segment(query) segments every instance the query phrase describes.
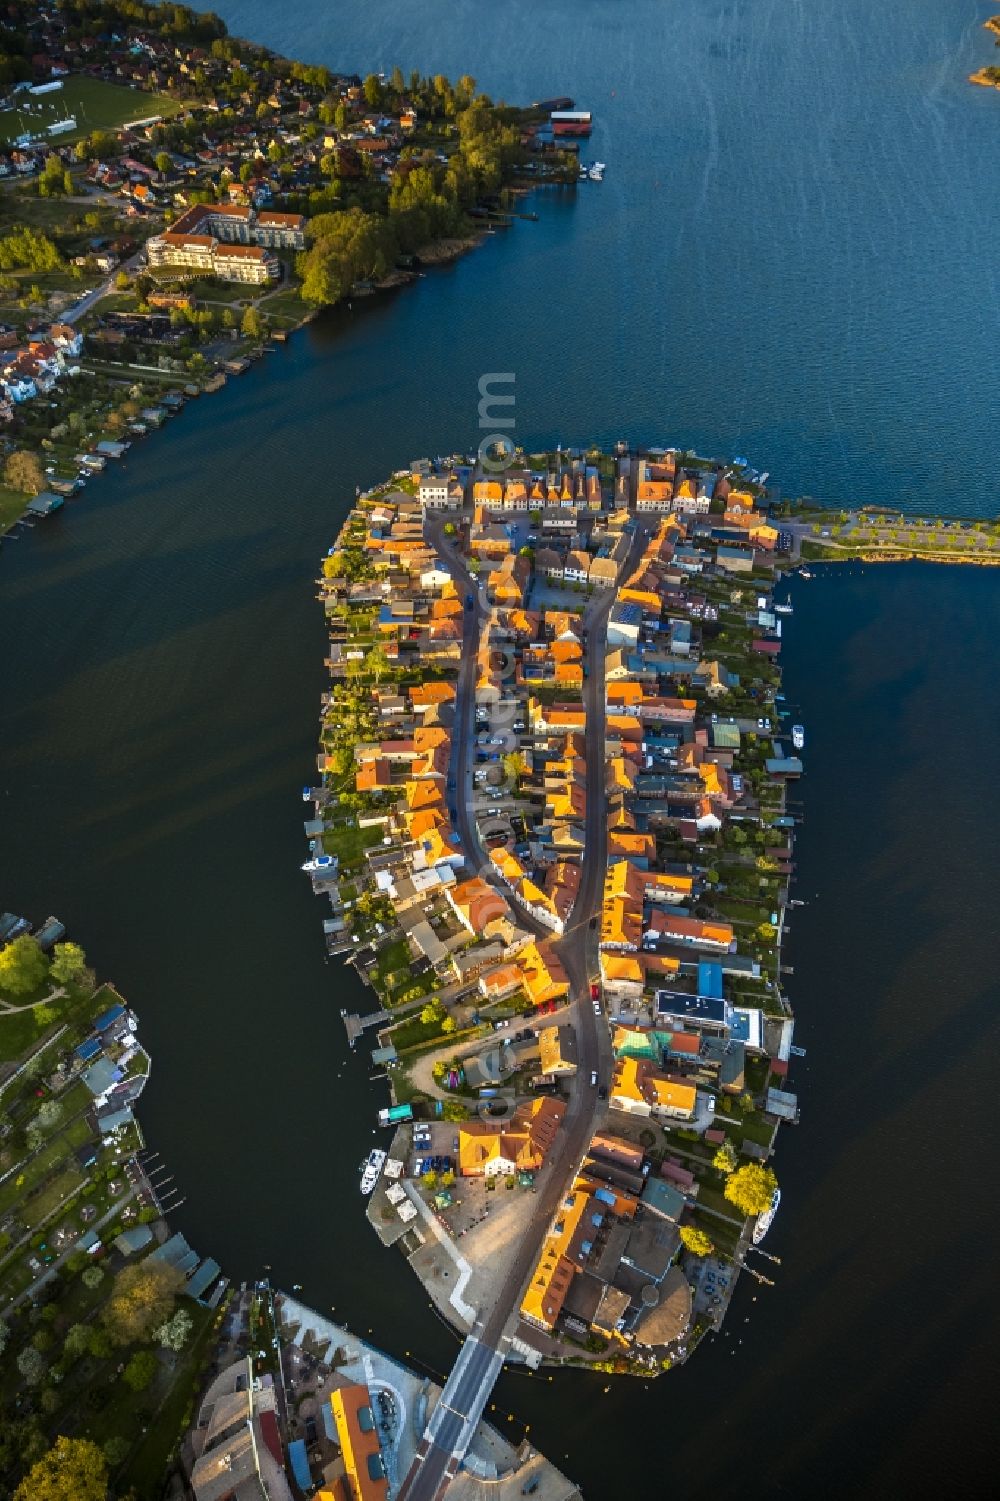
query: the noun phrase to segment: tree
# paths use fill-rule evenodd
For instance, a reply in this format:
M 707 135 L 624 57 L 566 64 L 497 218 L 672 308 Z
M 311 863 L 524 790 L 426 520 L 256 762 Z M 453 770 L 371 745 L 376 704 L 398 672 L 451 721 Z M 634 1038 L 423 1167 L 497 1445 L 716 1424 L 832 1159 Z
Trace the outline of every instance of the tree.
M 170 156 L 165 150 L 157 153 L 155 160 L 155 165 L 160 173 L 166 175 L 172 169 L 172 161 Z
M 113 1346 L 108 1334 L 102 1329 L 93 1326 L 89 1332 L 88 1350 L 90 1355 L 99 1360 L 104 1360 L 109 1358 L 113 1352 Z
M 371 74 L 364 79 L 363 92 L 366 103 L 373 109 L 379 107 L 382 99 L 382 85 L 377 75 Z
M 422 1181 L 426 1189 L 432 1190 L 437 1186 L 438 1180 L 438 1173 L 432 1169 L 423 1174 Z
M 175 1296 L 183 1282 L 183 1276 L 176 1269 L 162 1263 L 147 1261 L 125 1267 L 116 1278 L 111 1295 L 101 1311 L 101 1319 L 113 1343 L 126 1345 L 145 1339 L 172 1314 Z
M 444 1008 L 442 1003 L 437 998 L 428 1002 L 422 1009 L 420 1015 L 421 1022 L 425 1025 L 429 1025 L 441 1021 L 444 1016 Z
M 150 1350 L 139 1350 L 128 1362 L 123 1373 L 123 1378 L 126 1383 L 133 1391 L 138 1392 L 146 1390 L 151 1383 L 157 1371 L 158 1363 L 156 1356 Z
M 86 1268 L 81 1275 L 81 1279 L 84 1285 L 90 1290 L 96 1289 L 104 1279 L 104 1272 L 102 1268 L 96 1265 L 91 1265 Z
M 442 1111 L 442 1117 L 445 1121 L 454 1122 L 460 1122 L 468 1119 L 468 1111 L 466 1107 L 461 1101 L 454 1099 L 448 1099 L 443 1102 Z
M 7 459 L 4 469 L 4 481 L 9 488 L 33 496 L 38 494 L 45 486 L 45 478 L 42 465 L 37 455 L 26 450 L 16 450 Z
M 37 1125 L 44 1131 L 51 1131 L 63 1117 L 63 1107 L 57 1099 L 45 1100 L 39 1109 L 35 1118 Z
M 241 331 L 245 337 L 256 339 L 264 338 L 265 330 L 264 320 L 259 310 L 252 305 L 247 307 L 244 312 L 241 324 Z
M 679 1230 L 679 1237 L 682 1243 L 688 1251 L 697 1256 L 702 1257 L 709 1255 L 714 1249 L 714 1244 L 709 1236 L 705 1232 L 694 1226 L 683 1225 Z
M 441 1174 L 440 1183 L 442 1188 L 449 1188 L 453 1186 L 456 1181 L 456 1173 L 451 1169 L 447 1169 Z
M 385 649 L 380 645 L 376 644 L 371 647 L 365 659 L 365 665 L 367 672 L 377 684 L 381 682 L 389 671 L 391 665 Z
M 0 949 L 0 987 L 15 995 L 23 995 L 35 990 L 41 985 L 49 971 L 49 961 L 33 937 L 22 935 Z
M 524 757 L 519 751 L 514 751 L 503 755 L 502 762 L 506 776 L 512 783 L 517 784 L 528 768 Z
M 2 1356 L 7 1344 L 9 1337 L 9 1327 L 5 1321 L 0 1320 L 0 1356 Z
M 445 536 L 450 538 L 455 536 L 457 532 L 457 529 L 454 523 L 449 521 L 443 526 L 443 533 Z
M 713 1157 L 712 1165 L 719 1172 L 728 1175 L 734 1171 L 737 1165 L 737 1156 L 732 1140 L 728 1139 L 720 1145 Z
M 193 1324 L 190 1314 L 183 1308 L 177 1310 L 172 1317 L 154 1332 L 162 1347 L 176 1352 L 181 1350 L 189 1337 Z
M 70 1438 L 60 1435 L 48 1453 L 34 1465 L 21 1482 L 14 1494 L 14 1501 L 105 1501 L 108 1487 L 107 1465 L 100 1449 L 91 1440 Z
M 731 1174 L 727 1179 L 724 1191 L 725 1197 L 747 1216 L 763 1214 L 770 1206 L 778 1183 L 772 1170 L 759 1163 L 748 1163 Z
M 127 1459 L 131 1446 L 129 1441 L 120 1435 L 114 1435 L 105 1441 L 102 1447 L 102 1451 L 107 1464 L 113 1469 L 117 1469 Z
M 33 1344 L 28 1344 L 18 1354 L 16 1365 L 21 1375 L 29 1385 L 38 1385 L 42 1380 L 45 1374 L 47 1366 L 42 1354 Z
M 82 946 L 72 942 L 62 942 L 55 944 L 49 973 L 52 979 L 61 984 L 78 982 L 86 975 L 86 956 Z
M 448 1015 L 443 1018 L 441 1025 L 441 1029 L 444 1034 L 448 1034 L 453 1033 L 456 1029 L 457 1025 L 454 1016 Z
M 89 1350 L 90 1330 L 86 1324 L 78 1323 L 71 1326 L 67 1332 L 63 1346 L 63 1359 L 73 1361 L 79 1358 Z
M 772 924 L 768 922 L 761 922 L 756 929 L 757 936 L 766 942 L 773 940 L 776 935 L 776 927 Z

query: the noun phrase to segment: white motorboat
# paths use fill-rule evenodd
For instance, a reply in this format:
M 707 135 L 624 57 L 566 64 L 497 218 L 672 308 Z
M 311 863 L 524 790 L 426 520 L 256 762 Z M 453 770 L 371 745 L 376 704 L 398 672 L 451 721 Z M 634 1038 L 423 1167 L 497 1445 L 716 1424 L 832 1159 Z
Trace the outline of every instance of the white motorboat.
M 804 727 L 799 724 L 792 725 L 792 741 L 793 745 L 796 750 L 802 750 L 805 743 L 805 734 Z
M 370 1195 L 377 1183 L 385 1163 L 387 1156 L 386 1152 L 375 1148 L 362 1165 L 361 1191 L 364 1196 Z
M 781 1189 L 775 1189 L 770 1206 L 758 1219 L 752 1235 L 752 1241 L 754 1245 L 759 1245 L 767 1234 L 779 1207 L 781 1199 Z

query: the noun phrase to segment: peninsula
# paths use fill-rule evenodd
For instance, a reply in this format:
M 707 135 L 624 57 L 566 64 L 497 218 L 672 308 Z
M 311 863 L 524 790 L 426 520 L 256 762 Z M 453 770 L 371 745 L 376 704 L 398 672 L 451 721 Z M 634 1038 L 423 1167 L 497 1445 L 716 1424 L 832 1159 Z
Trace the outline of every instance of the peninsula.
M 432 1424 L 401 1494 L 428 1498 L 456 1466 L 502 1363 L 584 1364 L 605 1372 L 655 1374 L 687 1359 L 708 1330 L 719 1327 L 741 1268 L 765 1280 L 760 1243 L 779 1201 L 771 1160 L 779 1122 L 799 1119 L 789 1082 L 794 1026 L 782 969 L 796 820 L 785 803 L 805 731 L 786 723 L 778 662 L 786 604 L 774 597 L 791 538 L 770 518 L 757 475 L 666 449 L 630 451 L 520 455 L 499 474 L 479 458 L 417 463 L 356 501 L 318 580 L 331 637 L 319 759 L 305 868 L 331 909 L 323 925 L 329 952 L 346 956 L 377 993 L 379 1010 L 344 1019 L 353 1045 L 378 1028 L 372 1065 L 388 1078 L 392 1099 L 380 1117 L 395 1133 L 365 1164 L 370 1220 L 383 1242 L 397 1244 L 445 1317 L 467 1338 L 444 1397 L 461 1422 Z
M 7 18 L 0 57 L 0 420 L 4 442 L 0 532 L 17 522 L 29 527 L 61 507 L 93 475 L 202 392 L 215 390 L 314 312 L 333 303 L 413 280 L 423 265 L 451 259 L 515 217 L 511 189 L 580 178 L 573 142 L 557 137 L 546 106 L 521 109 L 491 102 L 470 78 L 340 74 L 287 59 L 230 35 L 218 17 L 181 6 L 136 8 L 120 0 L 95 9 L 86 0 L 44 1 Z

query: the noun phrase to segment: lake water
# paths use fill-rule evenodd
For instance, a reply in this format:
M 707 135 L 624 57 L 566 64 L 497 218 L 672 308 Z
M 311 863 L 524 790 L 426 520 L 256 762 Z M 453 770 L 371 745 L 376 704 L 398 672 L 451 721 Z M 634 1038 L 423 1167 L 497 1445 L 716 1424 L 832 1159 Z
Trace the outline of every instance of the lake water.
M 196 402 L 48 525 L 5 546 L 0 564 L 0 900 L 40 917 L 54 910 L 136 1005 L 155 1066 L 142 1117 L 187 1198 L 177 1223 L 238 1280 L 265 1266 L 393 1351 L 445 1367 L 455 1346 L 394 1254 L 382 1253 L 362 1218 L 356 1176 L 383 1093 L 346 1054 L 339 1009 L 363 999 L 351 971 L 322 962 L 321 911 L 302 874 L 301 785 L 311 779 L 324 635 L 310 580 L 356 490 L 411 456 L 475 444 L 479 374 L 515 371 L 519 440 L 674 440 L 723 454 L 744 451 L 788 493 L 912 503 L 959 513 L 991 513 L 998 464 L 995 251 L 998 97 L 963 82 L 992 52 L 974 4 L 595 3 L 300 5 L 278 11 L 256 1 L 220 7 L 233 28 L 332 67 L 466 71 L 511 100 L 568 91 L 598 116 L 590 153 L 609 163 L 605 184 L 535 198 L 540 215 L 401 293 L 329 315 L 216 397 Z M 809 729 L 805 806 L 790 990 L 808 1056 L 795 1070 L 804 1124 L 783 1134 L 777 1166 L 786 1196 L 767 1248 L 782 1257 L 775 1290 L 742 1287 L 726 1332 L 682 1372 L 654 1385 L 505 1376 L 496 1399 L 597 1501 L 681 1496 L 978 1495 L 995 1464 L 985 1392 L 998 1332 L 990 1276 L 1000 1214 L 987 1191 L 998 1014 L 991 882 L 996 822 L 998 576 L 910 566 L 832 572 L 797 588 L 786 648 L 786 689 Z

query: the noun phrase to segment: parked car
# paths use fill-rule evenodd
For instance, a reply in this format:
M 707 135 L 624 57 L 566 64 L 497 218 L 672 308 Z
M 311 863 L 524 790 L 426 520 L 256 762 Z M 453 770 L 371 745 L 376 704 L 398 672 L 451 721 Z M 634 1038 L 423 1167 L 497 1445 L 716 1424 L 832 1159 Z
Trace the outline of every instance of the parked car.
M 607 1099 L 608 1093 L 606 1086 L 602 1085 L 598 1089 L 599 1099 L 603 1101 Z
M 597 1071 L 593 1070 L 591 1073 L 591 1077 L 590 1081 L 592 1086 L 596 1086 L 598 1082 L 598 1078 Z
M 595 1015 L 600 1016 L 602 1013 L 600 1002 L 596 999 L 593 1003 L 593 1007 Z
M 598 983 L 591 983 L 590 989 L 591 999 L 595 1000 L 599 999 L 600 991 Z

